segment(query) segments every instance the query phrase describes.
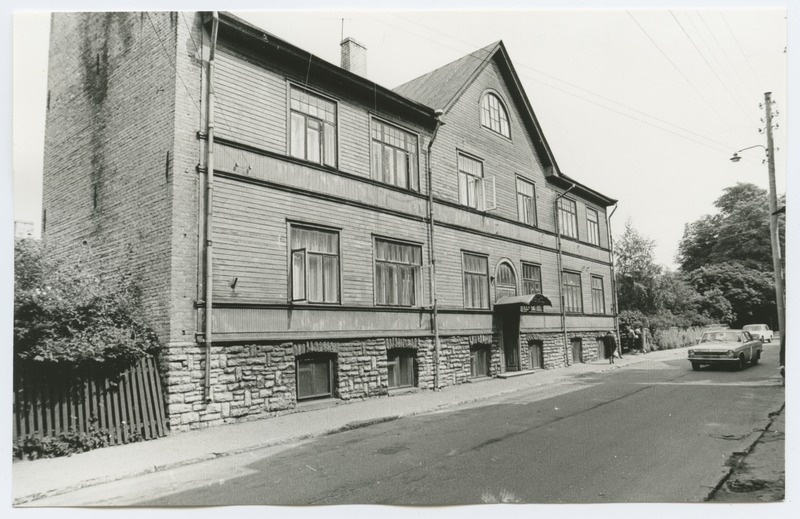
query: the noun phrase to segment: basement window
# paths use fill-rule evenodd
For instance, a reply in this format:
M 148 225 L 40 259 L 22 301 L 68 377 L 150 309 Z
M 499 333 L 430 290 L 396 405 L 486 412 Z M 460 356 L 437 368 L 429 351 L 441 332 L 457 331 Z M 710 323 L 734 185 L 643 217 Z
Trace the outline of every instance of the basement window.
M 334 390 L 334 373 L 333 369 L 334 363 L 334 358 L 332 355 L 310 354 L 299 357 L 296 362 L 297 374 L 297 401 L 329 397 L 333 396 Z
M 390 389 L 398 388 L 411 387 L 415 386 L 415 365 L 414 350 L 395 349 L 397 350 L 389 350 L 387 366 L 388 374 L 388 383 Z

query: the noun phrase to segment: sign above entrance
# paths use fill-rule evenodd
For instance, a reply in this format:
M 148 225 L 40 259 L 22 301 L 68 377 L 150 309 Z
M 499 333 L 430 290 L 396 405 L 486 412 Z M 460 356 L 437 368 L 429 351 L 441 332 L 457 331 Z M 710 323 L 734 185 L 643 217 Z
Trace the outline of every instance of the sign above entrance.
M 494 307 L 505 306 L 552 306 L 551 300 L 541 294 L 527 294 L 529 295 L 502 297 L 495 303 Z

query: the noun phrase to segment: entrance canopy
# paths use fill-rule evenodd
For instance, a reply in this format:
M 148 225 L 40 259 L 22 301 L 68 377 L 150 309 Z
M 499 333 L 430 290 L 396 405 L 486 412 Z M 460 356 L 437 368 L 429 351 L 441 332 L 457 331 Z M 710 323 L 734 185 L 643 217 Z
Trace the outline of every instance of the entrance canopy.
M 552 306 L 551 300 L 541 294 L 529 294 L 525 295 L 504 297 L 495 302 L 495 307 L 503 306 L 507 307 L 514 306 Z

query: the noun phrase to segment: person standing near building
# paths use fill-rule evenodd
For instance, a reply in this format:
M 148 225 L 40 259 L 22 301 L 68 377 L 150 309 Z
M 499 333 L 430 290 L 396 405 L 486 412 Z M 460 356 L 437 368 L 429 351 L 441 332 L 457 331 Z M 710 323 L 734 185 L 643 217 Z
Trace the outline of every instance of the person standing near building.
M 617 346 L 616 340 L 612 332 L 608 331 L 604 338 L 604 343 L 606 355 L 609 360 L 610 365 L 614 363 L 614 357 Z
M 638 327 L 634 329 L 634 348 L 640 353 L 644 353 L 643 340 L 642 333 L 641 329 Z

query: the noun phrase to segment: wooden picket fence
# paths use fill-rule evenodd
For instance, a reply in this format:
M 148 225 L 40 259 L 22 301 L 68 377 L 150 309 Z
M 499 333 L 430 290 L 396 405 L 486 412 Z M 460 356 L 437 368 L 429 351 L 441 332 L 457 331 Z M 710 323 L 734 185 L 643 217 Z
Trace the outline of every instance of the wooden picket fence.
M 110 445 L 119 445 L 142 439 L 151 439 L 165 436 L 167 432 L 165 408 L 160 378 L 155 359 L 149 356 L 143 358 L 136 364 L 117 376 L 101 377 L 86 373 L 81 375 L 49 367 L 20 366 L 15 370 L 14 385 L 13 426 L 14 441 L 32 435 L 42 438 L 73 430 L 86 433 L 93 428 L 107 433 Z

